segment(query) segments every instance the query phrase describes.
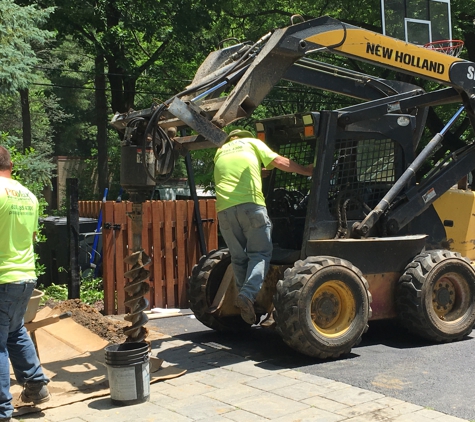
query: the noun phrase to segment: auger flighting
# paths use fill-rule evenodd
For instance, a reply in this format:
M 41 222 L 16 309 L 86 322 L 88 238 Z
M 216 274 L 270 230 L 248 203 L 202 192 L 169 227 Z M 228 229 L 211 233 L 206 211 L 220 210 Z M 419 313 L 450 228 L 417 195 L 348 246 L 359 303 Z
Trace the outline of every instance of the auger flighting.
M 133 238 L 132 253 L 124 259 L 124 262 L 132 267 L 123 275 L 130 280 L 125 285 L 126 298 L 124 303 L 129 309 L 129 313 L 123 318 L 127 321 L 131 322 L 132 326 L 124 328 L 124 333 L 127 337 L 126 342 L 140 342 L 144 341 L 149 331 L 143 326 L 148 322 L 148 318 L 144 311 L 148 308 L 149 302 L 144 296 L 149 292 L 150 288 L 148 281 L 150 271 L 143 268 L 151 263 L 151 258 L 142 250 L 142 202 L 132 204 L 132 212 L 128 214 L 132 221 L 132 230 Z

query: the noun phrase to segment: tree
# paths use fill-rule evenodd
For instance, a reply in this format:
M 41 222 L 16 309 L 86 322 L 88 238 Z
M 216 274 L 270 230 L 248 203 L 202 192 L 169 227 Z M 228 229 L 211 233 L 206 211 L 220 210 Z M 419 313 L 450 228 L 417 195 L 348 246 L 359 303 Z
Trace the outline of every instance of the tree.
M 96 138 L 98 157 L 99 187 L 101 191 L 108 185 L 107 130 L 109 112 L 123 112 L 135 107 L 135 98 L 138 80 L 151 67 L 165 62 L 167 57 L 173 57 L 173 45 L 177 43 L 186 44 L 190 39 L 210 25 L 214 9 L 218 7 L 219 0 L 207 0 L 199 3 L 189 0 L 177 2 L 172 0 L 162 1 L 158 4 L 155 0 L 141 0 L 133 2 L 126 0 L 115 0 L 90 4 L 77 0 L 44 0 L 44 4 L 57 7 L 50 23 L 51 27 L 58 31 L 60 37 L 70 36 L 79 41 L 86 52 L 94 57 L 95 69 L 95 110 L 97 131 Z M 175 70 L 166 68 L 170 75 L 176 74 Z M 111 106 L 106 110 L 107 101 Z M 106 88 L 111 96 L 106 96 Z
M 265 33 L 299 20 L 298 14 L 305 20 L 325 15 L 329 15 L 349 23 L 381 33 L 380 0 L 352 0 L 318 1 L 297 0 L 290 3 L 286 0 L 249 0 L 245 2 L 222 0 L 159 0 L 112 0 L 90 3 L 74 0 L 42 0 L 42 7 L 57 7 L 49 22 L 49 29 L 56 31 L 58 42 L 54 57 L 62 66 L 56 65 L 47 74 L 53 84 L 69 86 L 62 91 L 56 86 L 53 91 L 62 98 L 61 103 L 72 117 L 68 121 L 56 124 L 57 153 L 87 156 L 92 149 L 96 149 L 101 192 L 108 183 L 110 175 L 110 158 L 107 154 L 112 140 L 107 128 L 111 113 L 146 108 L 154 102 L 160 103 L 186 88 L 205 56 L 227 38 L 236 38 L 228 42 L 256 40 Z M 254 119 L 273 115 L 323 109 L 334 109 L 350 104 L 348 98 L 313 90 L 307 87 L 281 81 L 250 118 L 238 123 L 252 128 Z M 391 78 L 399 76 L 390 71 L 346 58 L 318 52 L 317 59 L 378 76 Z M 452 10 L 460 35 L 472 36 L 475 42 L 470 6 L 458 0 L 453 0 Z M 209 167 L 202 157 L 200 168 L 207 172 Z M 57 67 L 64 69 L 55 75 Z M 16 0 L 27 4 L 30 0 Z
M 40 10 L 33 5 L 21 7 L 17 5 L 11 0 L 0 0 L 0 94 L 10 94 L 20 91 L 23 125 L 23 149 L 25 150 L 31 147 L 31 124 L 28 87 L 34 78 L 33 66 L 37 64 L 39 60 L 34 49 L 44 44 L 54 34 L 39 27 L 44 23 L 54 9 L 50 8 Z
M 34 46 L 43 45 L 47 40 L 53 36 L 53 33 L 40 27 L 52 13 L 53 8 L 39 9 L 35 5 L 25 6 L 18 6 L 11 0 L 0 0 L 0 94 L 11 94 L 21 89 L 27 88 L 34 78 L 33 66 L 37 64 L 39 60 L 35 51 Z

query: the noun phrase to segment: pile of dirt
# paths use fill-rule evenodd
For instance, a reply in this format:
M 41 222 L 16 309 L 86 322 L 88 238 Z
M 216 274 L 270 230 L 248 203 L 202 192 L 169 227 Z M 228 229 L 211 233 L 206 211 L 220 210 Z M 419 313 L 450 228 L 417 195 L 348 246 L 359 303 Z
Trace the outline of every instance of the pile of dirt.
M 57 303 L 54 306 L 48 305 L 53 308 L 54 313 L 60 314 L 64 312 L 71 312 L 73 320 L 77 323 L 93 332 L 110 343 L 115 344 L 119 344 L 124 342 L 126 337 L 123 333 L 123 327 L 130 325 L 129 323 L 109 318 L 101 314 L 96 307 L 86 304 L 77 299 L 72 299 Z

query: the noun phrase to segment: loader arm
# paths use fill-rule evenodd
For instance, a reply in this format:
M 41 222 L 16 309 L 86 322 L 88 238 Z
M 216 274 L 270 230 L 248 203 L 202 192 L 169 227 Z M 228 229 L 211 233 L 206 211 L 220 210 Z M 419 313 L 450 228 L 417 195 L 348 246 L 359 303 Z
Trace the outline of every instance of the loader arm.
M 200 67 L 193 82 L 186 90 L 165 102 L 166 107 L 161 116 L 160 126 L 188 126 L 201 135 L 184 141 L 188 146 L 195 141 L 202 142 L 204 147 L 221 145 L 225 136 L 220 129 L 239 119 L 248 117 L 281 79 L 288 79 L 305 85 L 332 90 L 347 96 L 361 97 L 356 87 L 339 87 L 331 82 L 329 66 L 308 58 L 311 53 L 328 52 L 430 80 L 452 87 L 457 91 L 473 126 L 475 126 L 474 107 L 475 64 L 470 62 L 354 26 L 329 17 L 321 17 L 276 30 L 266 35 L 253 45 L 242 44 L 210 54 Z M 133 112 L 114 116 L 112 123 L 116 128 L 123 130 L 129 121 L 138 114 L 142 117 L 150 116 L 155 111 L 153 107 L 147 111 Z M 344 80 L 344 69 L 333 70 L 333 76 Z M 380 95 L 390 95 L 390 89 Z M 366 75 L 368 79 L 379 80 Z
M 184 155 L 190 150 L 222 146 L 227 135 L 222 128 L 240 119 L 250 116 L 280 80 L 286 80 L 370 102 L 340 110 L 338 124 L 347 125 L 371 115 L 390 113 L 408 113 L 416 116 L 418 124 L 414 136 L 414 149 L 422 132 L 429 106 L 451 103 L 462 103 L 472 126 L 475 127 L 475 63 L 457 58 L 354 26 L 329 17 L 321 17 L 274 30 L 254 43 L 244 43 L 212 52 L 201 65 L 190 85 L 181 92 L 159 105 L 154 105 L 148 109 L 115 115 L 111 124 L 123 133 L 121 175 L 127 180 L 120 183 L 126 187 L 142 186 L 148 189 L 158 182 L 154 175 L 171 175 L 177 150 Z M 413 76 L 435 81 L 442 85 L 442 89 L 426 93 L 419 87 L 408 83 L 386 80 L 314 60 L 322 52 L 349 57 L 353 59 Z M 372 226 L 382 213 L 378 213 L 374 222 L 369 222 Z M 196 134 L 186 133 L 191 128 Z M 156 161 L 150 164 L 150 156 Z
M 469 114 L 473 116 L 473 100 L 475 67 L 473 63 L 373 32 L 327 17 L 321 17 L 274 32 L 266 46 L 249 67 L 212 120 L 217 126 L 222 127 L 240 118 L 249 116 L 262 101 L 275 84 L 282 79 L 296 61 L 312 53 L 326 51 L 419 77 L 436 81 L 442 84 L 454 87 L 460 94 Z

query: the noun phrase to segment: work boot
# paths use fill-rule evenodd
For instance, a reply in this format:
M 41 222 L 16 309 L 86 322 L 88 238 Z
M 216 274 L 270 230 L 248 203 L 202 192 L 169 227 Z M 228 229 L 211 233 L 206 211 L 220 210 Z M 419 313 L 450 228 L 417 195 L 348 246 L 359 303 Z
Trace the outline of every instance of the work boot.
M 50 400 L 51 396 L 47 387 L 45 383 L 41 382 L 31 382 L 25 384 L 22 392 L 19 398 L 25 403 L 41 404 Z
M 267 316 L 260 324 L 261 327 L 269 329 L 274 329 L 276 325 L 276 323 L 273 316 L 273 312 L 269 312 Z
M 236 301 L 236 305 L 241 311 L 241 316 L 244 321 L 251 325 L 255 324 L 256 322 L 256 315 L 254 309 L 254 307 L 252 301 L 245 296 L 240 294 L 237 297 Z

